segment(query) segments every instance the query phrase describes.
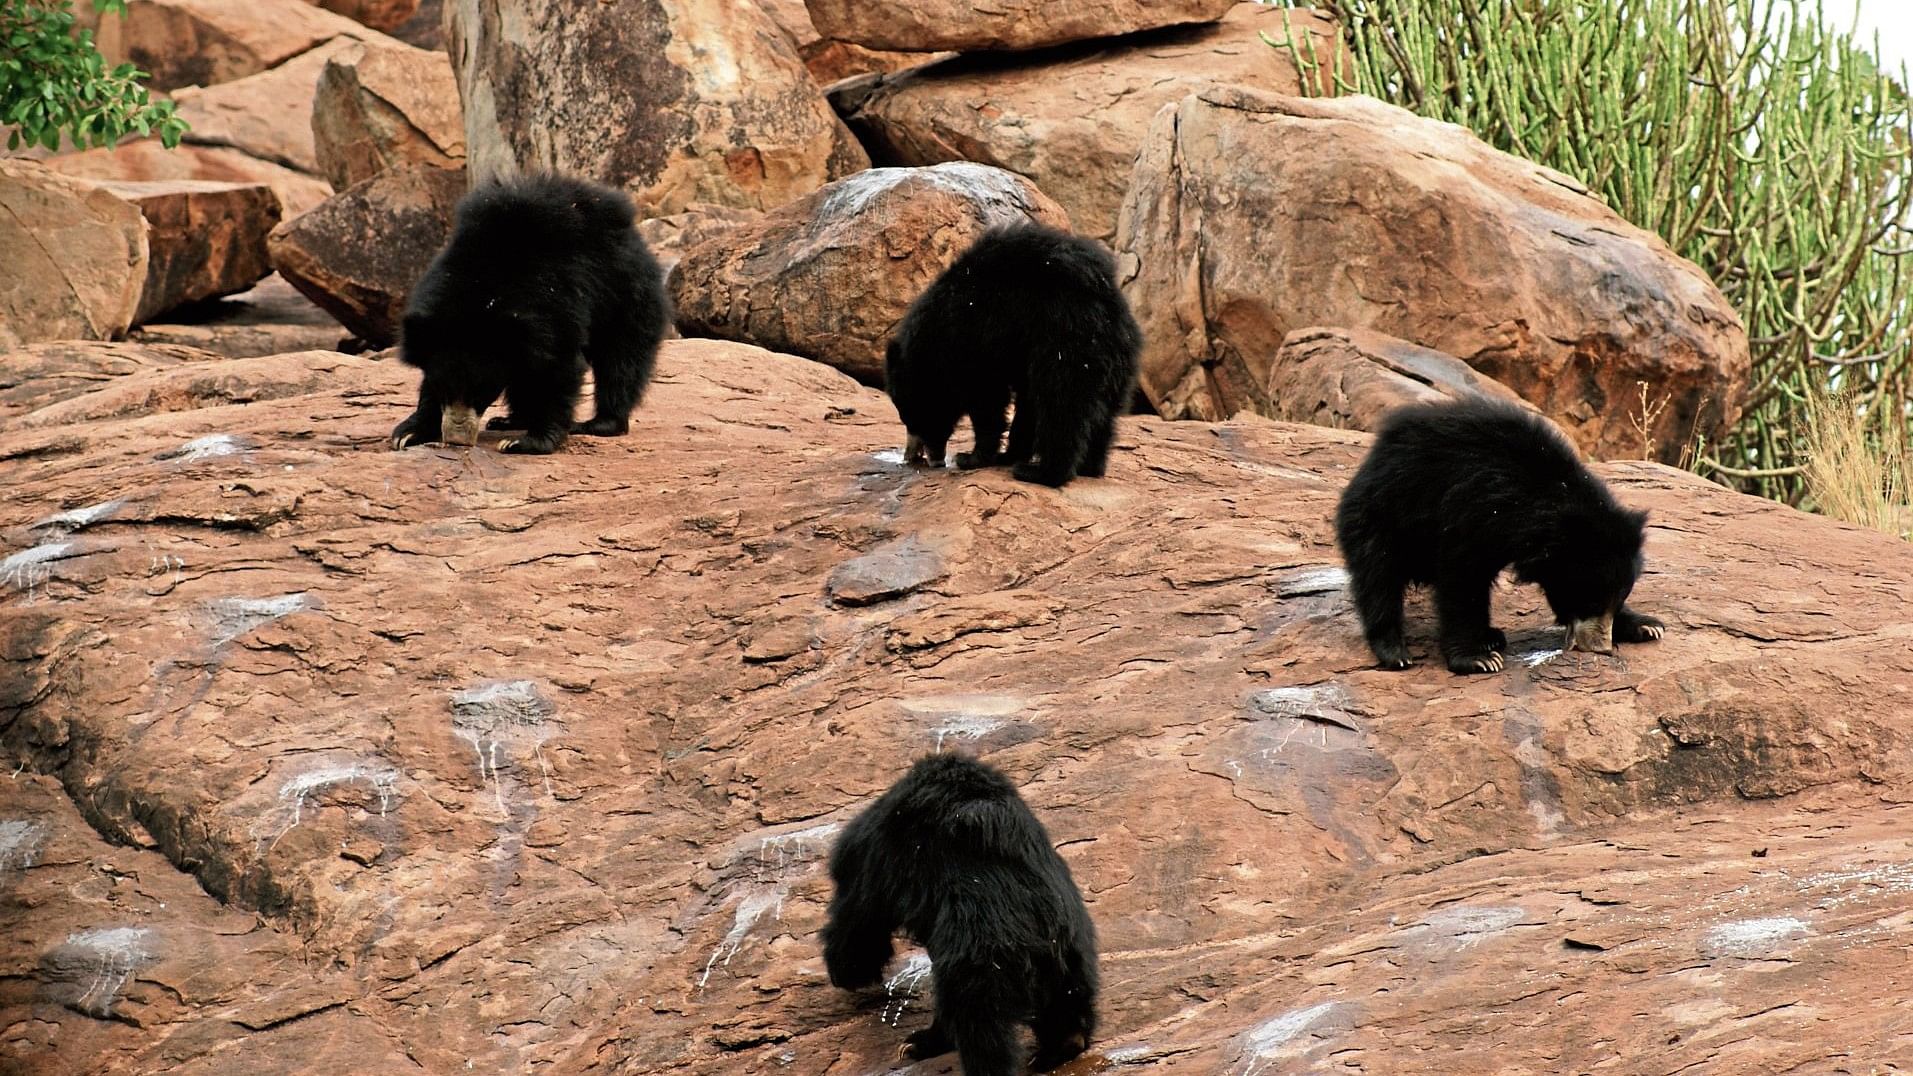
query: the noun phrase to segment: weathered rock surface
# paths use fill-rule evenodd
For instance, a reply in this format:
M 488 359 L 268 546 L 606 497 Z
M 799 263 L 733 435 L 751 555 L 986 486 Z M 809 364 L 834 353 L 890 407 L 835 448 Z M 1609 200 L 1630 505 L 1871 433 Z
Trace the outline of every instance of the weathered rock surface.
M 245 292 L 176 312 L 167 320 L 139 326 L 129 334 L 134 342 L 188 346 L 232 359 L 303 351 L 336 349 L 348 335 L 338 322 L 275 273 Z
M 1531 407 L 1515 392 L 1484 376 L 1452 356 L 1371 331 L 1313 327 L 1291 332 L 1274 358 L 1265 394 L 1269 417 L 1342 429 L 1372 431 L 1387 412 L 1408 404 L 1467 398 L 1491 398 Z
M 421 0 L 413 17 L 389 32 L 392 37 L 415 47 L 443 51 L 446 45 L 443 10 L 445 0 Z
M 17 418 L 138 374 L 168 370 L 183 363 L 213 361 L 220 356 L 189 347 L 122 342 L 64 340 L 8 348 L 0 365 L 0 419 L 6 420 L 8 429 Z
M 909 51 L 1025 49 L 1106 37 L 1174 25 L 1214 21 L 1228 12 L 1236 0 L 1004 0 L 982 5 L 969 0 L 917 0 L 911 3 L 872 4 L 859 0 L 805 0 L 813 23 L 821 35 L 878 49 Z
M 389 170 L 343 192 L 308 213 L 280 225 L 267 240 L 272 267 L 290 283 L 362 340 L 381 347 L 395 342 L 408 292 L 449 237 L 455 205 L 466 189 L 463 171 L 420 166 Z
M 286 218 L 294 217 L 325 201 L 334 191 L 323 179 L 249 156 L 238 150 L 183 144 L 169 151 L 156 139 L 143 139 L 112 146 L 50 157 L 43 163 L 57 172 L 89 179 L 134 182 L 190 180 L 229 183 L 265 183 L 277 193 Z
M 457 84 L 445 54 L 398 44 L 354 45 L 326 59 L 310 109 L 309 125 L 319 168 L 336 189 L 342 190 L 390 168 L 403 165 L 462 166 L 466 152 Z
M 921 64 L 932 58 L 916 52 L 889 52 L 869 49 L 850 43 L 823 38 L 816 30 L 803 0 L 761 0 L 761 6 L 779 25 L 803 59 L 814 80 L 823 87 L 845 78 L 870 73 L 892 71 Z
M 272 69 L 234 81 L 206 87 L 187 87 L 173 94 L 181 115 L 192 125 L 185 138 L 191 144 L 236 149 L 252 157 L 312 175 L 322 174 L 314 140 L 312 119 L 317 85 L 328 59 L 359 43 L 351 37 L 340 37 L 320 45 Z
M 813 195 L 764 215 L 758 222 L 731 229 L 686 252 L 669 276 L 681 332 L 737 340 L 826 362 L 867 382 L 880 381 L 888 337 L 910 302 L 984 231 L 993 226 L 1031 221 L 1067 228 L 1067 213 L 1028 181 L 999 169 L 965 162 L 918 169 L 873 169 L 834 183 Z
M 1642 456 L 1640 385 L 1647 386 L 1653 454 L 1673 460 L 1697 432 L 1712 439 L 1739 417 L 1749 370 L 1747 338 L 1730 305 L 1706 277 L 1654 236 L 1628 224 L 1565 175 L 1492 150 L 1460 127 L 1427 120 L 1370 98 L 1300 99 L 1217 85 L 1159 113 L 1143 146 L 1116 242 L 1129 279 L 1124 288 L 1145 330 L 1143 388 L 1166 417 L 1214 417 L 1265 406 L 1270 362 L 1290 330 L 1325 325 L 1372 329 L 1451 354 L 1509 387 L 1562 423 L 1585 450 L 1600 456 Z
M 630 437 L 579 440 L 553 458 L 383 447 L 415 384 L 397 363 L 345 358 L 308 389 L 243 405 L 179 390 L 177 368 L 134 373 L 63 403 L 75 421 L 0 432 L 15 496 L 0 501 L 0 753 L 22 775 L 0 785 L 5 854 L 0 1003 L 28 1014 L 0 1030 L 0 1057 L 33 1073 L 553 1072 L 838 1074 L 889 1071 L 901 1037 L 927 1022 L 919 965 L 899 958 L 891 996 L 850 996 L 827 985 L 815 941 L 830 888 L 820 861 L 838 827 L 924 750 L 974 750 L 1012 774 L 1070 862 L 1101 932 L 1106 1002 L 1096 1046 L 1071 1076 L 1143 1066 L 1172 1073 L 1881 1070 L 1910 1054 L 1913 733 L 1904 717 L 1913 670 L 1913 559 L 1903 543 L 1733 494 L 1653 463 L 1605 466 L 1623 498 L 1654 511 L 1641 603 L 1675 626 L 1667 640 L 1610 657 L 1564 654 L 1532 589 L 1497 596 L 1517 660 L 1503 677 L 1369 669 L 1332 546 L 1327 516 L 1364 443 L 1356 434 L 1249 419 L 1218 425 L 1125 419 L 1109 477 L 1051 493 L 991 473 L 917 472 L 889 462 L 900 433 L 882 396 L 818 365 L 722 342 L 671 342 Z M 263 388 L 299 383 L 298 361 L 245 365 Z M 863 606 L 831 601 L 831 580 L 857 579 Z M 1419 600 L 1416 647 L 1433 645 Z
M 109 63 L 131 62 L 151 75 L 147 82 L 153 89 L 167 90 L 229 82 L 265 71 L 338 36 L 362 36 L 370 32 L 358 23 L 300 0 L 129 0 L 124 17 L 94 13 L 91 3 L 73 5 L 80 25 L 93 27 L 100 50 Z
M 647 215 L 670 214 L 696 201 L 763 209 L 778 206 L 868 165 L 864 152 L 827 104 L 779 26 L 754 3 L 648 0 L 581 6 L 556 0 L 455 0 L 447 6 L 448 46 L 463 102 L 468 157 L 475 181 L 526 168 L 557 168 L 626 187 Z
M 706 241 L 731 232 L 744 225 L 755 223 L 763 217 L 761 211 L 708 204 L 695 204 L 678 213 L 638 221 L 637 230 L 667 275 L 686 251 Z
M 420 0 L 305 0 L 309 2 L 371 28 L 389 32 L 405 25 L 417 15 L 420 7 Z
M 137 208 L 108 192 L 29 161 L 0 158 L 0 291 L 0 347 L 57 339 L 108 339 L 125 333 L 139 305 L 149 257 L 146 227 Z
M 278 198 L 268 186 L 197 181 L 167 181 L 146 183 L 106 182 L 100 186 L 136 206 L 148 225 L 149 256 L 146 279 L 134 321 L 140 324 L 184 304 L 247 290 L 271 272 L 266 249 L 267 236 L 282 219 Z
M 832 92 L 848 123 L 879 165 L 921 165 L 967 159 L 1008 169 L 1031 179 L 1067 209 L 1077 230 L 1109 244 L 1144 136 L 1157 110 L 1212 82 L 1228 82 L 1291 95 L 1302 91 L 1302 76 L 1290 53 L 1271 47 L 1262 37 L 1313 42 L 1323 66 L 1313 80 L 1319 93 L 1333 92 L 1330 59 L 1340 45 L 1336 22 L 1311 12 L 1247 2 L 1238 4 L 1222 21 L 1025 56 L 972 55 Z

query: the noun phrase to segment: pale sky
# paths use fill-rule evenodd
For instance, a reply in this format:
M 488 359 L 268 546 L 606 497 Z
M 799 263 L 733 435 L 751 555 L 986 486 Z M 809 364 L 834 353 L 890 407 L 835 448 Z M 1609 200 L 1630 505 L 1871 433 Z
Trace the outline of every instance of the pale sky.
M 1858 30 L 1869 38 L 1876 32 L 1884 58 L 1889 62 L 1913 68 L 1913 0 L 1859 0 Z M 1843 21 L 1853 0 L 1828 0 L 1827 11 Z

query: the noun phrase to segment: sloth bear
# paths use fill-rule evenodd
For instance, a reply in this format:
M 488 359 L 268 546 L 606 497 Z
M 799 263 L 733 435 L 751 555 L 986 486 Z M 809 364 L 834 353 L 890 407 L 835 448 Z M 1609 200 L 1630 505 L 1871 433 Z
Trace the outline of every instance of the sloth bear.
M 1519 580 L 1540 585 L 1558 623 L 1567 627 L 1567 648 L 1611 653 L 1613 642 L 1643 642 L 1661 638 L 1663 622 L 1630 609 L 1626 602 L 1641 571 L 1645 513 L 1624 509 L 1549 420 L 1515 405 L 1483 399 L 1402 407 L 1384 419 L 1372 448 L 1342 495 L 1335 525 L 1367 641 L 1384 668 L 1405 668 L 1411 663 L 1403 639 L 1403 593 L 1408 583 L 1433 584 L 1443 653 L 1451 672 L 1495 672 L 1503 667 L 1506 637 L 1490 624 L 1490 589 L 1500 570 L 1512 564 Z
M 965 1076 L 1007 1076 L 1021 1071 L 1020 1024 L 1031 1024 L 1036 1040 L 1035 1068 L 1046 1071 L 1084 1052 L 1094 1027 L 1098 979 L 1093 926 L 1076 885 L 1041 825 L 1003 774 L 984 763 L 951 753 L 927 756 L 848 825 L 830 853 L 830 872 L 836 888 L 823 934 L 824 957 L 832 983 L 849 990 L 876 984 L 892 952 L 892 933 L 899 928 L 925 947 L 932 962 L 935 1018 L 929 1027 L 910 1036 L 904 1051 L 919 1059 L 957 1050 Z
M 946 445 L 960 417 L 969 416 L 975 436 L 974 451 L 957 455 L 957 465 L 965 470 L 1007 463 L 1016 479 L 1060 487 L 1076 476 L 1102 477 L 1116 418 L 1131 401 L 1137 378 L 1142 334 L 1117 286 L 1113 258 L 1095 242 L 1037 225 L 1016 225 L 987 231 L 912 303 L 887 346 L 886 387 L 907 430 L 906 460 L 942 467 Z M 1016 400 L 1007 453 L 1001 447 L 1007 405 Z
M 500 442 L 503 452 L 551 454 L 574 432 L 603 436 L 623 435 L 647 384 L 671 314 L 659 267 L 634 228 L 635 207 L 625 193 L 578 179 L 547 174 L 494 182 L 468 193 L 458 205 L 453 235 L 414 288 L 403 321 L 400 356 L 423 373 L 417 410 L 392 432 L 393 448 L 436 441 L 472 446 L 477 441 L 479 416 L 503 393 L 510 411 L 486 428 L 526 431 L 523 436 Z M 596 414 L 589 422 L 573 423 L 573 412 L 587 362 L 593 372 Z

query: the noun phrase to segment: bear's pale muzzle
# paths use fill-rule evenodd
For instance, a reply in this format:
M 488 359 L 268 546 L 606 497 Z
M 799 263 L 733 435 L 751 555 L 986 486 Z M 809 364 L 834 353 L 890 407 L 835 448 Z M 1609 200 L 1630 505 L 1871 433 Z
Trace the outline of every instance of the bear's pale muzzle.
M 1613 652 L 1612 630 L 1614 617 L 1611 611 L 1597 618 L 1573 621 L 1567 627 L 1566 650 L 1578 650 L 1604 654 Z
M 480 414 L 471 407 L 461 404 L 448 404 L 441 411 L 441 439 L 444 443 L 470 447 L 476 445 L 480 428 Z

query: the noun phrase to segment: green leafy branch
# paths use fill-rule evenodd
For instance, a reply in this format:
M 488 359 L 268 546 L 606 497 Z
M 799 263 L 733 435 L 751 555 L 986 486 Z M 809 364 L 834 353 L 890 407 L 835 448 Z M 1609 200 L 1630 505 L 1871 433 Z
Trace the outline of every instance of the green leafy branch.
M 147 74 L 128 63 L 108 69 L 89 30 L 76 30 L 71 0 L 0 0 L 0 124 L 9 125 L 8 150 L 35 145 L 57 151 L 63 134 L 82 147 L 110 146 L 129 134 L 157 135 L 168 149 L 177 145 L 188 128 L 169 100 L 154 101 L 140 82 Z M 96 11 L 124 15 L 125 0 L 92 0 Z

